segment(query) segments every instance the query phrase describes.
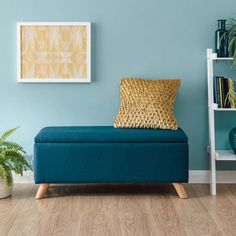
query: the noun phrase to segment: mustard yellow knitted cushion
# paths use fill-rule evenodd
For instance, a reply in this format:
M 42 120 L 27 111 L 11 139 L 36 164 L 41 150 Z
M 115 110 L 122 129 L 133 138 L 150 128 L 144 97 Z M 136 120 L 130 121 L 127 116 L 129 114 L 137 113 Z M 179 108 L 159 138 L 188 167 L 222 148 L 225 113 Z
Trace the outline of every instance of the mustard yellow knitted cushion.
M 121 79 L 120 86 L 121 106 L 113 126 L 116 128 L 152 128 L 169 129 L 176 130 L 178 126 L 177 122 L 174 116 L 174 104 L 176 96 L 177 91 L 180 85 L 180 79 L 168 80 L 148 80 L 133 78 L 125 78 Z

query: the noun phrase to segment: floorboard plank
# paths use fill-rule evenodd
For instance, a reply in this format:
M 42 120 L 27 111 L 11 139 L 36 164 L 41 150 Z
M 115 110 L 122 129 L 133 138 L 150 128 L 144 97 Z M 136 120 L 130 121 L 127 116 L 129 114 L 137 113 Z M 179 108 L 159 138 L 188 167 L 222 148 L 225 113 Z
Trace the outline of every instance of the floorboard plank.
M 209 192 L 209 185 L 191 184 L 185 185 L 189 198 L 179 200 L 172 185 L 69 185 L 59 186 L 55 185 L 51 186 L 44 199 L 35 201 L 34 196 L 38 187 L 30 184 L 16 184 L 13 192 L 12 197 L 0 200 L 0 236 L 17 235 L 35 236 L 40 235 L 50 236 L 63 235 L 69 236 L 78 235 L 83 236 L 96 235 L 107 236 L 105 235 L 123 236 L 121 235 L 160 236 L 170 235 L 181 236 L 188 235 L 192 236 L 207 235 L 235 235 L 236 229 L 236 185 L 232 184 L 218 184 L 218 196 L 211 196 Z

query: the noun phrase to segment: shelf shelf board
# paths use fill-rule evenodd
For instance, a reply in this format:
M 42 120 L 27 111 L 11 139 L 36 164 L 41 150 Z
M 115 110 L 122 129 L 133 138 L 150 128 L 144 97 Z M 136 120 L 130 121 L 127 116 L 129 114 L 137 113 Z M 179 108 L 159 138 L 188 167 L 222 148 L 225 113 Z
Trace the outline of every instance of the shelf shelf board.
M 208 106 L 209 108 L 210 109 L 216 111 L 236 111 L 236 108 L 218 108 L 218 104 L 214 103 L 213 103 Z
M 233 58 L 231 57 L 226 58 L 222 58 L 216 57 L 218 58 L 213 58 L 213 60 L 219 61 L 223 60 L 221 61 L 226 61 L 233 60 Z
M 218 54 L 214 53 L 212 55 L 212 60 L 214 60 L 219 61 L 217 60 L 221 61 L 219 60 L 226 61 L 235 59 L 232 57 L 217 57 L 217 55 Z
M 216 158 L 214 158 L 218 161 L 236 161 L 236 156 L 232 150 L 216 150 Z
M 215 111 L 236 111 L 236 108 L 214 108 Z

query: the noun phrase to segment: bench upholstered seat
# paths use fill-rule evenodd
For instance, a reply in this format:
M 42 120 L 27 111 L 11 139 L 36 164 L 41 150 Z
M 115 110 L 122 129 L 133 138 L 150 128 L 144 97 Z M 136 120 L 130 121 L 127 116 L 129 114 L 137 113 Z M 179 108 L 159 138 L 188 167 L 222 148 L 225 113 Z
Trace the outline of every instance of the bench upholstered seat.
M 41 130 L 35 138 L 34 157 L 34 165 L 35 183 L 39 184 L 60 183 L 184 183 L 188 182 L 188 167 L 189 163 L 188 150 L 188 138 L 182 129 L 174 130 L 142 129 L 117 129 L 111 126 L 100 126 L 74 127 L 47 127 Z

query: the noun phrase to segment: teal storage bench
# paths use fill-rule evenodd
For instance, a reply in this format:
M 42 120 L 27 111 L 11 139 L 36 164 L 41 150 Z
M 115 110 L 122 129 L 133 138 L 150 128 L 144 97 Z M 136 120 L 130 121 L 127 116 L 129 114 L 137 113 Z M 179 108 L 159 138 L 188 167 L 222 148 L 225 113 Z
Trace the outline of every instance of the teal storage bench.
M 35 183 L 40 185 L 35 198 L 42 198 L 50 183 L 136 183 L 173 183 L 178 195 L 182 198 L 186 198 L 187 196 L 182 183 L 188 183 L 188 167 L 189 163 L 188 144 L 188 138 L 182 129 L 174 130 L 148 129 L 117 129 L 111 126 L 90 126 L 86 127 L 47 127 L 42 129 L 35 138 L 34 155 L 34 173 Z

